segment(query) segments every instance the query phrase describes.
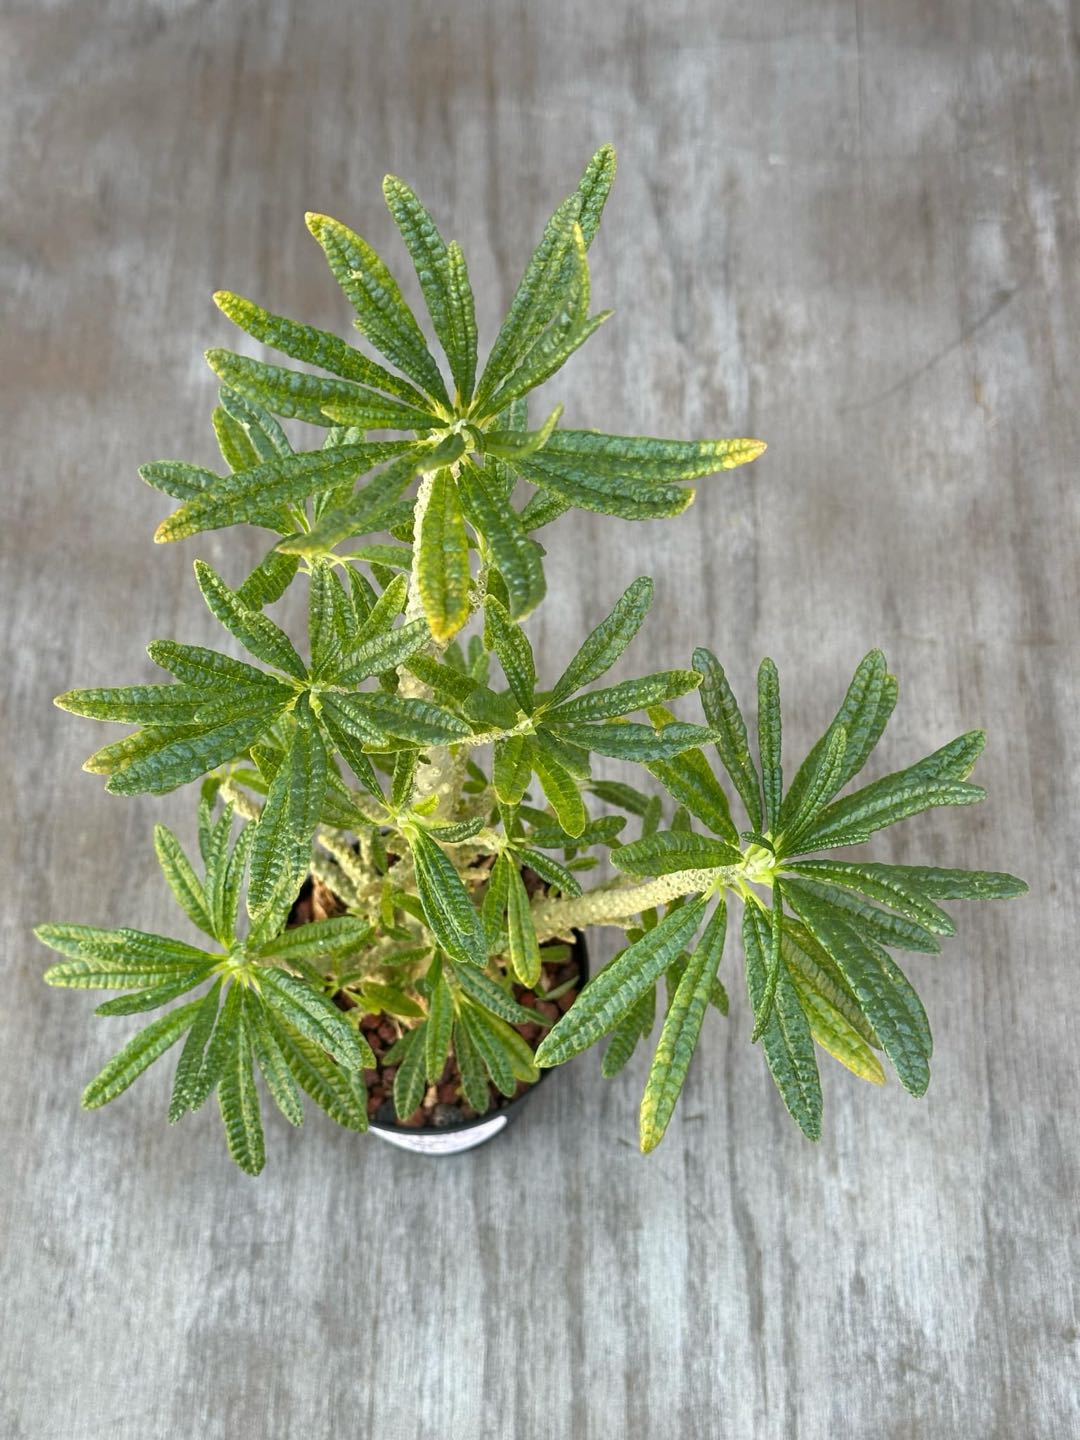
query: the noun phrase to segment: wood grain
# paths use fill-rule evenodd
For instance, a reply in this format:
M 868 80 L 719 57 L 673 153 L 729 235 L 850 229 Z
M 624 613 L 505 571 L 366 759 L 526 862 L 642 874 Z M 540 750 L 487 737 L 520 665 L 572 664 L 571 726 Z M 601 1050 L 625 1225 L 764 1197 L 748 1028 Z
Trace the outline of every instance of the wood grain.
M 500 1437 L 1060 1437 L 1078 1434 L 1076 913 L 1078 636 L 1078 16 L 1063 0 L 825 0 L 491 3 L 12 2 L 2 19 L 5 480 L 0 495 L 6 630 L 3 1041 L 5 1092 L 0 1198 L 0 1432 L 11 1440 L 377 1435 L 382 1440 Z M 190 797 L 116 801 L 77 768 L 99 732 L 48 707 L 60 689 L 151 677 L 142 647 L 152 636 L 211 637 L 189 570 L 195 554 L 240 574 L 233 536 L 156 550 L 149 541 L 163 504 L 134 474 L 144 459 L 212 460 L 212 383 L 199 352 L 229 338 L 208 297 L 219 286 L 341 331 L 348 317 L 302 224 L 306 208 L 339 214 L 400 261 L 377 187 L 385 170 L 405 174 L 468 252 L 488 338 L 545 215 L 597 142 L 617 142 L 622 172 L 593 258 L 595 299 L 618 314 L 551 390 L 574 422 L 651 434 L 762 434 L 771 449 L 752 470 L 706 483 L 680 521 L 631 525 L 571 514 L 552 531 L 549 599 L 531 633 L 551 674 L 635 575 L 655 575 L 658 602 L 639 656 L 674 666 L 707 642 L 745 688 L 766 650 L 781 666 L 792 754 L 826 719 L 858 656 L 880 642 L 903 683 L 887 756 L 896 764 L 977 723 L 988 726 L 987 806 L 917 822 L 878 854 L 1019 869 L 1034 883 L 1029 901 L 968 912 L 945 957 L 914 963 L 938 1039 L 931 1096 L 920 1104 L 827 1070 L 825 1139 L 810 1148 L 783 1114 L 750 1037 L 745 1003 L 709 1030 L 669 1138 L 649 1161 L 633 1149 L 643 1066 L 606 1085 L 589 1055 L 547 1084 L 508 1136 L 468 1157 L 437 1165 L 311 1122 L 300 1135 L 270 1121 L 268 1172 L 255 1184 L 230 1167 L 210 1111 L 169 1130 L 164 1073 L 93 1117 L 78 1112 L 78 1092 L 118 1039 L 78 996 L 44 991 L 29 925 L 43 918 L 171 924 L 148 838 L 157 817 L 190 834 Z

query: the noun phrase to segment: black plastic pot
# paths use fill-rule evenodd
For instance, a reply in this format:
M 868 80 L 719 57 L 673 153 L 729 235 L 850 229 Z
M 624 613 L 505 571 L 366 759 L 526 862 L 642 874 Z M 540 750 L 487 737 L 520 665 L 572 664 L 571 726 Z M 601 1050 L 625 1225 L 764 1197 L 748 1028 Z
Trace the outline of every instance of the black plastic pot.
M 541 1070 L 539 1077 L 528 1089 L 498 1110 L 472 1119 L 451 1124 L 438 1128 L 415 1129 L 395 1124 L 371 1123 L 368 1132 L 391 1144 L 414 1153 L 432 1156 L 445 1156 L 463 1153 L 485 1143 L 504 1131 L 547 1076 L 547 1071 Z M 589 978 L 589 961 L 587 945 L 581 932 L 574 932 L 573 954 L 578 964 L 578 984 L 580 989 Z

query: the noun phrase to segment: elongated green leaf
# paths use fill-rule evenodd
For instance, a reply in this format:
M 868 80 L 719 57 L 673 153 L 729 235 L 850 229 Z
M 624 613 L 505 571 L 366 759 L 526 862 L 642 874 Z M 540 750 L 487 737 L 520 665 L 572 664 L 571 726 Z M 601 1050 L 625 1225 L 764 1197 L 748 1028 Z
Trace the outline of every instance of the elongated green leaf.
M 204 531 L 240 523 L 265 524 L 265 516 L 277 506 L 296 503 L 359 478 L 382 461 L 392 459 L 413 447 L 407 440 L 351 444 L 276 458 L 248 470 L 220 479 L 187 501 L 160 524 L 154 536 L 157 543 L 179 540 Z
M 372 928 L 369 922 L 359 917 L 350 915 L 338 915 L 291 928 L 259 947 L 259 958 L 283 960 L 287 963 L 295 959 L 325 960 L 347 958 L 363 950 L 371 938 Z
M 453 975 L 459 989 L 481 1007 L 511 1024 L 532 1023 L 547 1023 L 536 1012 L 517 1003 L 507 990 L 481 970 L 470 965 L 459 965 L 454 968 Z
M 245 1015 L 241 1013 L 235 1033 L 231 1050 L 218 1083 L 218 1101 L 230 1156 L 241 1169 L 253 1176 L 260 1173 L 265 1163 L 265 1148 L 258 1096 L 253 1073 L 251 1045 Z
M 467 522 L 484 537 L 507 588 L 511 619 L 522 619 L 534 610 L 544 596 L 544 573 L 540 545 L 529 538 L 513 505 L 492 483 L 486 469 L 480 469 L 466 458 L 458 476 L 458 492 Z
M 488 596 L 485 602 L 485 643 L 496 654 L 515 699 L 523 711 L 530 713 L 533 709 L 536 674 L 532 648 L 523 630 L 511 621 L 507 612 L 495 598 Z
M 201 998 L 177 1008 L 160 1017 L 140 1031 L 116 1054 L 84 1090 L 81 1103 L 85 1109 L 97 1108 L 114 1099 L 124 1091 L 190 1028 L 203 1002 Z
M 549 441 L 545 451 L 572 464 L 614 477 L 645 480 L 658 483 L 694 479 L 746 464 L 758 457 L 766 447 L 760 440 L 730 439 L 687 441 L 664 440 L 647 437 L 609 435 L 594 431 L 558 430 Z
M 300 1086 L 320 1108 L 338 1124 L 348 1129 L 361 1132 L 368 1130 L 366 1092 L 360 1072 L 343 1069 L 326 1053 L 324 1048 L 278 1014 L 267 1016 L 291 1072 Z
M 533 431 L 526 431 L 489 429 L 484 433 L 483 442 L 484 452 L 511 464 L 527 457 L 542 449 L 546 444 L 562 415 L 563 408 L 560 403 L 549 415 L 541 427 Z
M 279 543 L 279 550 L 284 554 L 309 557 L 328 554 L 338 542 L 378 530 L 391 528 L 401 495 L 416 472 L 421 453 L 418 447 L 410 446 L 405 453 L 394 459 L 349 497 L 320 512 L 318 518 L 308 530 L 288 536 Z M 401 502 L 408 506 L 411 514 L 411 501 Z
M 421 330 L 389 271 L 373 250 L 359 235 L 327 216 L 309 213 L 306 217 L 308 228 L 324 250 L 333 273 L 356 312 L 356 325 L 371 343 L 425 392 L 443 405 L 449 405 L 449 397 L 439 369 L 428 349 Z
M 733 844 L 738 842 L 738 834 L 731 817 L 727 796 L 717 781 L 702 751 L 696 748 L 691 748 L 670 759 L 650 762 L 647 768 L 661 783 L 670 795 L 715 834 Z
M 805 791 L 812 778 L 822 787 L 817 805 L 823 805 L 860 770 L 880 737 L 895 702 L 896 689 L 895 678 L 888 675 L 885 658 L 880 650 L 872 650 L 860 661 L 840 707 L 830 726 L 813 747 L 794 777 L 781 809 L 781 826 L 787 830 L 793 830 L 797 811 L 801 822 L 806 821 L 808 808 L 804 804 Z M 843 762 L 831 779 L 834 787 L 831 792 L 822 785 L 822 758 L 831 737 L 839 726 L 845 731 L 846 745 Z
M 722 955 L 726 930 L 726 907 L 722 896 L 684 970 L 667 1013 L 651 1065 L 640 1110 L 640 1146 L 643 1153 L 651 1152 L 662 1140 L 681 1092 L 709 1002 L 718 965 Z
M 782 898 L 779 877 L 774 877 L 772 907 L 769 913 L 768 930 L 768 949 L 765 957 L 766 963 L 765 985 L 760 997 L 760 1003 L 755 1004 L 755 1021 L 750 1043 L 756 1044 L 763 1034 L 771 1016 L 783 963 L 782 958 L 783 917 Z
M 295 689 L 283 680 L 243 661 L 237 660 L 218 651 L 173 641 L 157 640 L 147 646 L 147 652 L 153 662 L 188 685 L 205 687 L 207 701 L 217 700 L 228 686 L 235 700 L 239 701 L 238 690 L 243 696 L 243 704 L 261 703 L 263 699 L 285 702 L 295 696 Z
M 569 836 L 581 836 L 588 818 L 578 785 L 573 775 L 550 750 L 541 743 L 534 743 L 529 749 L 528 753 L 545 795 L 552 807 L 560 825 Z
M 632 843 L 615 848 L 611 854 L 612 863 L 624 873 L 634 875 L 663 875 L 685 870 L 707 869 L 738 864 L 741 859 L 741 850 L 725 841 L 690 831 L 658 831 Z
M 295 575 L 299 564 L 299 557 L 283 554 L 273 548 L 259 563 L 235 593 L 241 603 L 253 609 L 260 609 L 275 602 L 282 596 Z
M 505 1032 L 498 1022 L 492 1023 L 485 1012 L 464 1001 L 459 1010 L 459 1023 L 464 1025 L 472 1043 L 494 1085 L 504 1096 L 512 1097 L 516 1092 L 515 1058 L 504 1037 Z
M 1028 887 L 1025 881 L 1007 873 L 919 866 L 890 866 L 863 868 L 890 872 L 888 877 L 916 888 L 920 894 L 928 899 L 1006 899 L 1027 893 Z
M 566 896 L 574 897 L 581 894 L 581 888 L 573 873 L 550 856 L 546 855 L 530 846 L 515 842 L 514 853 L 520 863 L 534 870 L 546 883 Z
M 801 883 L 821 900 L 844 915 L 864 937 L 873 937 L 879 944 L 936 955 L 942 947 L 934 935 L 920 924 L 904 916 L 885 911 L 868 903 L 849 889 L 828 883 L 820 883 L 804 875 Z
M 783 790 L 781 755 L 781 718 L 778 674 L 774 662 L 767 657 L 761 663 L 758 674 L 758 742 L 764 801 L 764 821 L 767 832 L 774 833 L 778 822 Z
M 650 726 L 630 722 L 626 723 L 568 724 L 560 721 L 556 727 L 554 717 L 549 715 L 548 720 L 561 739 L 584 749 L 614 758 L 646 762 L 669 758 L 695 746 L 699 746 L 712 738 L 710 731 L 698 725 L 672 722 L 658 732 Z
M 555 492 L 562 499 L 582 509 L 630 520 L 674 517 L 684 511 L 694 500 L 694 491 L 673 485 L 660 485 L 645 479 L 619 477 L 589 468 L 586 463 L 573 463 L 566 457 L 551 450 L 550 440 L 544 450 L 514 464 L 516 472 L 533 484 Z
M 487 1073 L 466 1026 L 460 1018 L 454 1025 L 453 1046 L 461 1078 L 461 1092 L 466 1102 L 479 1114 L 486 1113 L 491 1102 Z
M 449 1051 L 454 1015 L 453 998 L 440 963 L 436 979 L 432 986 L 424 1038 L 424 1057 L 425 1073 L 428 1083 L 435 1084 L 440 1081 L 444 1072 Z
M 520 364 L 483 407 L 484 415 L 497 413 L 514 400 L 522 398 L 557 372 L 566 362 L 614 313 L 610 310 L 602 310 L 591 316 L 580 315 L 580 288 L 577 294 L 571 290 L 562 313 L 535 342 Z M 587 289 L 584 300 L 587 305 Z
M 791 813 L 789 821 L 785 824 L 781 823 L 781 832 L 775 839 L 775 849 L 780 855 L 789 850 L 798 851 L 801 836 L 809 827 L 830 797 L 835 794 L 846 763 L 848 744 L 846 728 L 841 724 L 835 722 L 825 738 L 825 744 L 818 748 L 814 765 L 802 787 L 800 803 Z
M 137 1013 L 159 1008 L 189 991 L 208 977 L 213 963 L 208 960 L 205 965 L 184 975 L 141 990 L 136 994 L 123 995 L 97 1006 L 94 1013 L 100 1016 L 120 1016 Z
M 268 1011 L 251 990 L 244 992 L 244 1019 L 251 1050 L 271 1096 L 280 1111 L 291 1125 L 299 1127 L 303 1122 L 303 1108 L 298 1088 L 269 1017 Z
M 191 1025 L 177 1064 L 171 1096 L 168 1116 L 169 1124 L 176 1123 L 185 1114 L 201 1105 L 209 1092 L 203 1079 L 205 1051 L 218 1019 L 220 996 L 223 982 L 219 978 L 198 1004 L 198 1009 Z
M 502 803 L 514 806 L 520 802 L 531 778 L 536 747 L 531 737 L 519 734 L 495 741 L 492 780 L 496 795 Z
M 775 983 L 775 997 L 762 1034 L 762 1046 L 770 1071 L 786 1107 L 808 1139 L 820 1139 L 822 1104 L 820 1081 L 810 1027 L 799 1001 L 798 994 L 782 962 Z M 746 904 L 743 918 L 743 942 L 748 990 L 755 1014 L 761 1013 L 768 981 L 769 925 L 755 904 Z
M 275 967 L 259 967 L 258 982 L 263 1000 L 280 1013 L 291 1026 L 328 1052 L 345 1070 L 358 1070 L 374 1064 L 370 1049 L 331 1001 L 315 990 L 305 981 Z
M 974 804 L 985 798 L 985 792 L 980 786 L 958 781 L 937 781 L 909 778 L 908 772 L 899 772 L 827 806 L 800 839 L 800 849 L 810 851 L 865 842 L 876 831 L 931 808 Z
M 833 859 L 791 861 L 790 870 L 806 879 L 843 886 L 884 904 L 933 933 L 947 935 L 955 934 L 955 926 L 950 917 L 921 892 L 917 879 L 912 879 L 907 872 L 915 867 L 851 863 Z
M 601 1075 L 607 1079 L 614 1078 L 625 1066 L 633 1054 L 641 1038 L 650 1033 L 655 1019 L 656 991 L 654 985 L 647 988 L 640 998 L 613 1030 L 601 1064 Z
M 793 978 L 801 980 L 827 999 L 830 1005 L 840 1013 L 848 1024 L 868 1045 L 880 1048 L 880 1042 L 862 1010 L 854 993 L 834 960 L 819 944 L 801 922 L 788 913 L 783 920 L 784 933 L 782 943 L 785 964 Z
M 545 713 L 548 723 L 568 721 L 575 722 L 611 719 L 674 698 L 698 687 L 702 680 L 696 671 L 675 670 L 658 673 L 641 679 L 626 681 L 566 700 Z
M 132 795 L 141 793 L 164 794 L 203 775 L 247 750 L 273 723 L 282 706 L 274 704 L 257 713 L 242 715 L 233 721 L 204 728 L 185 727 L 184 733 L 156 729 L 140 733 L 139 738 L 143 743 L 135 750 L 124 742 L 96 753 L 83 767 L 111 775 L 106 787 L 111 793 Z M 126 748 L 127 752 L 119 763 L 106 769 L 103 764 L 107 751 L 115 754 Z
M 868 1043 L 827 998 L 814 989 L 800 971 L 789 969 L 789 974 L 816 1044 L 858 1077 L 874 1084 L 885 1084 L 885 1075 L 880 1062 Z
M 746 725 L 723 668 L 711 652 L 702 647 L 694 651 L 693 666 L 703 677 L 700 696 L 707 721 L 715 732 L 718 753 L 744 804 L 753 829 L 760 832 L 764 824 L 759 777 L 750 754 Z
M 404 624 L 397 628 L 372 637 L 354 649 L 343 666 L 334 677 L 336 684 L 352 685 L 369 676 L 391 670 L 404 663 L 417 653 L 427 641 L 428 631 L 424 621 L 418 619 Z
M 590 159 L 577 188 L 581 203 L 578 220 L 585 245 L 590 246 L 599 227 L 604 208 L 616 175 L 616 153 L 612 144 L 608 143 L 599 147 Z
M 574 230 L 581 212 L 582 198 L 576 192 L 559 206 L 545 228 L 541 241 L 529 262 L 491 352 L 475 393 L 475 404 L 479 407 L 512 371 L 558 310 L 563 292 L 572 279 L 564 267 L 573 245 Z
M 420 594 L 432 635 L 438 643 L 445 643 L 465 624 L 469 615 L 469 594 L 470 574 L 467 536 L 456 483 L 448 468 L 435 472 L 426 509 L 421 520 L 417 570 Z
M 176 901 L 196 926 L 213 939 L 215 934 L 203 887 L 175 834 L 164 825 L 158 824 L 154 830 L 154 845 L 159 863 Z
M 207 363 L 225 384 L 235 391 L 256 401 L 277 415 L 325 427 L 340 423 L 364 429 L 428 430 L 439 423 L 438 418 L 425 409 L 409 405 L 347 380 L 326 377 L 270 364 L 224 350 L 212 349 L 206 352 Z
M 906 1090 L 917 1096 L 925 1092 L 929 1079 L 927 1058 L 910 1010 L 881 961 L 879 948 L 867 941 L 833 908 L 823 903 L 801 881 L 788 878 L 785 893 L 791 906 L 813 936 L 835 962 L 880 1041 Z
M 437 942 L 453 960 L 483 968 L 487 960 L 487 949 L 482 921 L 454 865 L 437 843 L 417 827 L 409 827 L 407 832 L 415 865 L 418 893 L 427 923 Z
M 215 303 L 232 322 L 256 339 L 294 359 L 328 371 L 342 378 L 392 394 L 412 405 L 425 406 L 425 397 L 405 380 L 389 371 L 331 333 L 272 314 L 241 296 L 220 290 L 213 297 Z
M 80 689 L 66 692 L 56 697 L 53 702 L 58 708 L 83 717 L 120 723 L 170 727 L 192 723 L 207 700 L 207 690 L 180 684 Z
M 405 1120 L 417 1109 L 423 1098 L 425 1087 L 425 1024 L 416 1029 L 406 1032 L 402 1039 L 393 1086 L 393 1097 L 395 1112 L 399 1120 Z
M 650 931 L 629 947 L 586 985 L 570 1009 L 558 1022 L 536 1051 L 537 1064 L 546 1067 L 559 1064 L 585 1049 L 614 1027 L 644 992 L 667 968 L 685 946 L 700 924 L 705 908 L 704 899 L 694 899 L 668 914 Z
M 513 971 L 520 983 L 530 988 L 536 985 L 540 975 L 541 958 L 527 892 L 520 873 L 515 866 L 510 866 L 507 916 L 510 960 Z
M 306 678 L 306 667 L 285 632 L 261 612 L 248 608 L 207 564 L 197 559 L 194 563 L 197 581 L 208 606 L 217 619 L 255 656 L 277 669 L 285 671 L 301 680 Z
M 248 911 L 254 919 L 271 904 L 284 887 L 298 890 L 310 862 L 310 848 L 326 789 L 328 763 L 324 744 L 318 730 L 309 719 L 303 719 L 296 727 L 282 763 L 271 783 L 252 845 L 248 894 Z
M 453 667 L 436 660 L 433 656 L 417 653 L 407 663 L 407 669 L 427 686 L 434 693 L 436 700 L 460 703 L 467 700 L 476 687 L 476 681 Z
M 374 725 L 385 734 L 419 745 L 450 745 L 472 734 L 471 729 L 466 723 L 444 708 L 422 700 L 381 693 L 362 697 Z
M 591 632 L 552 689 L 551 702 L 556 703 L 585 686 L 611 668 L 638 632 L 651 606 L 653 594 L 653 583 L 648 577 L 639 577 L 625 591 L 609 615 Z
M 559 826 L 551 823 L 551 817 L 539 811 L 533 811 L 528 817 L 532 826 L 527 837 L 530 844 L 546 849 L 569 848 L 587 849 L 598 844 L 609 844 L 625 826 L 625 817 L 608 816 L 589 821 L 578 836 L 571 836 Z M 525 818 L 526 807 L 522 806 L 518 811 Z

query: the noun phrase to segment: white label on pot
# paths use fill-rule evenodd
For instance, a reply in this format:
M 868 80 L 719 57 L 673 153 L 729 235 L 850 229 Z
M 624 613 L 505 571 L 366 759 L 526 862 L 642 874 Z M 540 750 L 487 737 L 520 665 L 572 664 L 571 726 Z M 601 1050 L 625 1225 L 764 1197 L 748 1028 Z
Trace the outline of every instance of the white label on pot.
M 453 1154 L 463 1152 L 483 1143 L 501 1131 L 508 1124 L 508 1117 L 504 1114 L 463 1130 L 442 1132 L 431 1130 L 412 1132 L 371 1126 L 371 1132 L 392 1145 L 417 1153 L 433 1155 Z

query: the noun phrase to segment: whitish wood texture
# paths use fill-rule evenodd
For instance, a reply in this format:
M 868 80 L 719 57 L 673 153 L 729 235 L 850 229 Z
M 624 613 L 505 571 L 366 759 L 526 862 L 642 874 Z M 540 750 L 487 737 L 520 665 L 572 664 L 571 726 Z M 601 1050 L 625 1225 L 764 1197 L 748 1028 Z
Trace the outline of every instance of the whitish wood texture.
M 3 22 L 4 542 L 4 933 L 0 1432 L 9 1440 L 544 1437 L 1061 1437 L 1078 1434 L 1076 1001 L 1078 384 L 1078 15 L 1062 0 L 821 0 L 493 3 L 12 3 Z M 551 599 L 531 628 L 549 674 L 637 573 L 657 577 L 657 611 L 642 644 L 653 665 L 684 664 L 695 642 L 715 646 L 744 688 L 766 649 L 781 665 L 794 750 L 825 719 L 858 656 L 880 642 L 904 681 L 888 759 L 912 758 L 967 726 L 988 725 L 987 806 L 916 823 L 878 853 L 1017 868 L 1035 883 L 1030 902 L 969 912 L 945 957 L 913 962 L 939 1042 L 929 1099 L 861 1087 L 826 1065 L 826 1138 L 812 1149 L 787 1121 L 763 1069 L 732 960 L 733 1020 L 711 1019 L 678 1119 L 651 1160 L 634 1150 L 641 1070 L 601 1085 L 594 1055 L 554 1077 L 507 1138 L 470 1157 L 435 1165 L 311 1122 L 300 1135 L 270 1120 L 268 1172 L 254 1184 L 228 1163 L 212 1111 L 167 1129 L 165 1072 L 94 1117 L 79 1113 L 77 1095 L 126 1027 L 91 1017 L 91 998 L 44 991 L 29 925 L 43 917 L 162 926 L 171 920 L 148 840 L 157 817 L 190 831 L 190 798 L 113 800 L 77 768 L 101 731 L 49 709 L 61 688 L 151 676 L 141 648 L 154 635 L 211 636 L 189 569 L 196 554 L 239 575 L 231 537 L 156 550 L 149 539 L 164 504 L 135 477 L 138 462 L 167 455 L 210 461 L 213 384 L 199 353 L 231 337 L 208 297 L 220 285 L 345 332 L 349 318 L 302 223 L 306 208 L 340 214 L 401 261 L 378 191 L 385 170 L 407 175 L 468 251 L 488 339 L 544 216 L 598 141 L 618 142 L 622 171 L 594 257 L 596 299 L 618 314 L 554 389 L 575 422 L 653 434 L 760 433 L 771 450 L 753 470 L 707 484 L 681 521 L 639 526 L 568 516 L 551 534 Z

